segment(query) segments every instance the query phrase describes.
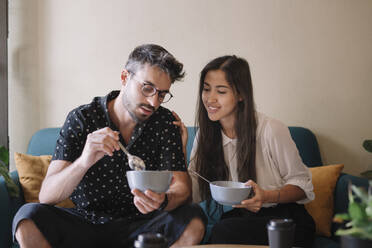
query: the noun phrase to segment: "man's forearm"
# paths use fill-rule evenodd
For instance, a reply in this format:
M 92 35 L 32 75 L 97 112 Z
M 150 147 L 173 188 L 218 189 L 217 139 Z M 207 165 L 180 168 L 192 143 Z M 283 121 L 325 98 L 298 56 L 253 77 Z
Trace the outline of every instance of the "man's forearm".
M 74 163 L 62 165 L 57 162 L 61 162 L 56 160 L 57 164 L 50 166 L 56 166 L 55 170 L 52 169 L 47 175 L 42 184 L 41 191 L 40 189 L 39 199 L 41 203 L 52 204 L 56 204 L 68 198 L 79 183 L 85 174 L 88 169 L 87 167 L 82 165 L 79 158 Z M 59 165 L 62 168 L 58 168 Z

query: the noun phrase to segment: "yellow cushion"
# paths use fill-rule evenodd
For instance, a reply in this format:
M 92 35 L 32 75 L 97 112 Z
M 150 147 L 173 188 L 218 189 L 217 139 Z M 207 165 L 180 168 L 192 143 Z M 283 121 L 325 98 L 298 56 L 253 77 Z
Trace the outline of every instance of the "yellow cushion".
M 331 165 L 309 168 L 312 174 L 312 182 L 314 187 L 315 199 L 311 202 L 305 205 L 305 207 L 314 220 L 316 225 L 316 233 L 327 237 L 331 237 L 331 228 L 332 220 L 334 213 L 334 189 L 335 189 L 337 180 L 344 166 L 342 163 L 337 165 Z
M 42 182 L 47 172 L 52 156 L 48 155 L 39 156 L 35 156 L 18 153 L 15 153 L 14 157 L 15 159 L 15 163 L 19 176 L 20 183 L 23 189 L 24 197 L 26 202 L 39 202 L 38 197 Z M 70 199 L 67 199 L 56 205 L 56 206 L 71 208 L 75 206 Z

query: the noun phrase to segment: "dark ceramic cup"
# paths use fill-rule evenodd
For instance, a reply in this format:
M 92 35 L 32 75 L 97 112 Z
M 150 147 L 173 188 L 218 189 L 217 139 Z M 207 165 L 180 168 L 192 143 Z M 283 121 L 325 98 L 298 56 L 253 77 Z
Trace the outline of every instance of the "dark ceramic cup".
M 158 233 L 144 233 L 139 235 L 138 235 L 136 240 L 134 242 L 134 248 L 167 248 L 168 246 L 167 240 L 166 239 L 162 234 Z
M 272 248 L 291 248 L 293 244 L 294 238 L 295 228 L 295 224 L 292 219 L 272 219 L 274 220 L 270 220 L 269 224 L 267 226 L 269 243 L 269 247 Z

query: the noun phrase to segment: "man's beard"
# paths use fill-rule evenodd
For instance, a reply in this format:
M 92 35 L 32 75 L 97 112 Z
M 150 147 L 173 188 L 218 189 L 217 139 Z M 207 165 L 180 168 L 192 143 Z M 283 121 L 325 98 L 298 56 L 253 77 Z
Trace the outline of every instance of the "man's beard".
M 147 108 L 152 110 L 154 114 L 155 110 L 155 108 L 149 105 L 144 104 L 140 104 L 136 105 L 133 109 L 132 106 L 131 107 L 130 103 L 124 103 L 124 106 L 127 110 L 129 114 L 135 123 L 141 123 L 147 120 L 152 114 L 148 116 L 145 116 L 142 118 L 141 119 L 142 115 L 136 115 L 134 111 L 133 110 L 142 107 L 140 106 L 145 106 Z

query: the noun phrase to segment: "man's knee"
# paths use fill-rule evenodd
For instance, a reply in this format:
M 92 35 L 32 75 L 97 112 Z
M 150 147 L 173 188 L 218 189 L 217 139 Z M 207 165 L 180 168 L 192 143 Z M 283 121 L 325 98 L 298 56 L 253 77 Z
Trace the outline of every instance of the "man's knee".
M 203 221 L 199 218 L 193 218 L 187 226 L 184 233 L 189 237 L 192 238 L 192 237 L 196 239 L 194 241 L 196 244 L 201 242 L 204 236 L 205 230 L 205 225 Z
M 35 224 L 32 220 L 28 219 L 24 219 L 20 221 L 17 226 L 16 231 L 15 233 L 17 238 L 21 235 L 24 235 L 31 232 L 31 230 L 37 229 L 36 225 Z
M 17 240 L 21 247 L 37 247 L 50 248 L 51 246 L 37 227 L 35 223 L 32 220 L 28 219 L 24 219 L 19 222 L 15 232 L 16 241 Z
M 21 229 L 27 228 L 31 228 L 36 227 L 36 226 L 32 220 L 33 216 L 37 215 L 40 209 L 40 204 L 34 203 L 28 203 L 24 205 L 17 211 L 17 212 L 13 220 L 12 227 L 13 235 L 15 235 L 16 231 L 21 225 Z
M 202 240 L 204 233 L 205 229 L 203 221 L 199 218 L 193 218 L 190 222 L 186 227 L 180 238 L 171 246 L 172 247 L 170 248 L 187 246 L 199 244 Z
M 16 228 L 15 235 L 16 238 L 19 242 L 27 238 L 27 236 L 35 236 L 35 234 L 41 233 L 33 221 L 29 219 L 22 219 L 18 224 Z

